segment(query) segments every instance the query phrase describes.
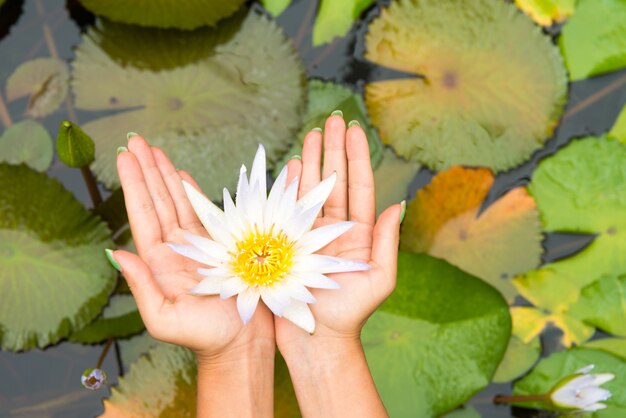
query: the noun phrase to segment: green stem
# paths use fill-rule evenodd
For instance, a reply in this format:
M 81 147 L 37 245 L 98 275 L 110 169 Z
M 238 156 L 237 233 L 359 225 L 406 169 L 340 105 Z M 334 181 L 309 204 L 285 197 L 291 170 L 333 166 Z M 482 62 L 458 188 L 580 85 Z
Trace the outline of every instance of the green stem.
M 550 398 L 549 394 L 543 394 L 539 395 L 509 395 L 511 396 L 503 395 L 495 395 L 493 402 L 495 404 L 507 404 L 515 402 L 521 402 L 536 401 L 549 402 Z
M 109 338 L 102 351 L 95 368 L 100 369 L 109 350 L 113 344 L 115 340 L 114 338 Z
M 93 174 L 87 165 L 80 168 L 81 173 L 86 184 L 92 201 L 94 206 L 95 207 L 102 203 L 103 200 L 98 187 L 97 183 Z

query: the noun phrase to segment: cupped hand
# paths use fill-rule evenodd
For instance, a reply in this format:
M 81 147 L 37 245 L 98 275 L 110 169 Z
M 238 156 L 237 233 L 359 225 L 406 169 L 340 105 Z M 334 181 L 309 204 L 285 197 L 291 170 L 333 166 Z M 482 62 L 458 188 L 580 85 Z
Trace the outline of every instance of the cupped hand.
M 349 220 L 357 222 L 350 230 L 321 250 L 320 253 L 370 263 L 371 269 L 367 271 L 333 274 L 328 276 L 340 284 L 341 289 L 311 289 L 316 301 L 310 306 L 316 321 L 316 330 L 312 336 L 283 318 L 275 318 L 276 340 L 279 348 L 284 355 L 293 347 L 321 340 L 349 339 L 358 342 L 361 329 L 367 319 L 395 288 L 400 223 L 404 208 L 403 204 L 394 205 L 386 209 L 376 222 L 375 189 L 368 144 L 364 131 L 357 123 L 347 129 L 342 116 L 336 115 L 327 118 L 324 134 L 314 129 L 305 136 L 301 160 L 292 158 L 288 166 L 290 178 L 300 177 L 299 197 L 303 195 L 323 179 L 336 171 L 337 179 L 335 186 L 315 223 L 314 228 L 336 222 Z
M 186 293 L 203 278 L 197 271 L 199 263 L 175 253 L 168 247 L 168 243 L 187 244 L 183 234 L 189 232 L 197 235 L 208 236 L 195 213 L 182 185 L 182 178 L 199 189 L 194 181 L 187 173 L 177 170 L 161 149 L 149 146 L 144 138 L 134 135 L 129 138 L 128 148 L 118 154 L 117 164 L 130 224 L 138 255 L 126 251 L 116 250 L 112 255 L 119 265 L 135 298 L 142 318 L 150 334 L 156 339 L 190 348 L 200 356 L 213 357 L 260 342 L 274 347 L 274 332 L 273 317 L 267 308 L 260 306 L 249 324 L 244 326 L 239 316 L 234 298 L 223 300 L 217 297 L 192 296 Z

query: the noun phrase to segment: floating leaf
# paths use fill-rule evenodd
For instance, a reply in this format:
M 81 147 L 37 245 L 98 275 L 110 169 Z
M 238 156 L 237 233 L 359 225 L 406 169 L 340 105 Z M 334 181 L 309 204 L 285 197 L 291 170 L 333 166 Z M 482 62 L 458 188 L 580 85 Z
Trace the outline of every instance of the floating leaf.
M 362 338 L 369 364 L 378 389 L 390 415 L 394 417 L 433 417 L 455 408 L 489 383 L 504 353 L 510 334 L 510 321 L 507 304 L 494 288 L 443 261 L 428 256 L 401 252 L 398 261 L 398 280 L 396 290 L 370 319 L 363 329 Z
M 145 328 L 133 297 L 127 294 L 119 294 L 112 297 L 109 304 L 104 310 L 100 318 L 69 336 L 69 341 L 74 342 L 79 342 L 85 344 L 94 344 L 103 342 L 110 338 L 125 338 L 142 332 Z
M 602 388 L 608 389 L 612 394 L 611 398 L 602 402 L 608 405 L 607 409 L 596 412 L 592 414 L 582 415 L 583 417 L 604 418 L 610 418 L 626 416 L 626 362 L 610 354 L 598 350 L 581 348 L 575 348 L 567 351 L 554 353 L 539 363 L 528 376 L 517 382 L 514 387 L 514 395 L 546 394 L 563 378 L 590 364 L 594 365 L 593 373 L 611 373 L 615 374 L 615 379 L 602 385 Z M 538 407 L 542 409 L 550 409 L 549 405 L 534 402 L 522 404 L 526 406 Z
M 0 161 L 15 164 L 25 163 L 32 168 L 38 171 L 46 171 L 52 162 L 53 156 L 53 148 L 52 139 L 46 129 L 39 122 L 32 120 L 24 120 L 13 125 L 3 132 L 0 138 Z
M 514 307 L 510 309 L 513 322 L 513 334 L 523 342 L 528 344 L 540 334 L 545 329 L 548 324 L 552 324 L 562 331 L 561 344 L 565 347 L 569 347 L 575 344 L 579 345 L 591 338 L 594 333 L 594 328 L 585 324 L 580 320 L 562 312 L 544 312 L 543 310 L 532 307 Z
M 579 300 L 570 307 L 569 314 L 614 335 L 626 336 L 626 274 L 620 277 L 610 276 L 606 276 L 585 287 L 581 290 Z
M 122 65 L 102 49 L 101 45 L 107 37 L 103 27 L 90 31 L 76 51 L 76 59 L 73 64 L 73 76 L 77 107 L 87 110 L 119 110 L 116 114 L 92 121 L 82 126 L 96 143 L 96 160 L 92 167 L 100 179 L 110 188 L 118 185 L 115 160 L 117 147 L 126 144 L 126 131 L 140 132 L 154 145 L 162 147 L 177 167 L 190 171 L 210 198 L 221 199 L 223 186 L 233 187 L 241 162 L 251 161 L 259 142 L 264 144 L 270 160 L 275 161 L 286 149 L 300 123 L 299 117 L 303 95 L 303 69 L 292 47 L 275 24 L 252 12 L 247 17 L 238 16 L 222 23 L 197 41 L 207 43 L 213 52 L 201 60 L 178 67 L 157 71 Z M 185 56 L 183 52 L 171 53 L 164 49 L 164 56 Z M 122 26 L 106 26 L 111 30 L 123 30 Z M 179 48 L 197 48 L 190 44 L 181 44 Z M 143 29 L 146 37 L 155 30 Z M 178 31 L 170 31 L 170 36 L 177 37 Z M 116 34 L 114 39 L 123 40 L 123 36 Z
M 533 269 L 539 265 L 542 248 L 541 244 L 542 236 L 538 213 L 534 201 L 523 187 L 513 189 L 481 212 L 481 206 L 495 180 L 489 169 L 469 169 L 454 167 L 435 176 L 430 184 L 418 192 L 414 200 L 409 202 L 401 236 L 401 248 L 415 252 L 423 252 L 444 259 L 466 271 L 483 279 L 499 290 L 507 299 L 512 300 L 516 293 L 510 279 L 519 273 Z
M 59 131 L 57 136 L 56 147 L 59 157 L 63 163 L 70 167 L 79 168 L 88 165 L 94 161 L 95 146 L 90 137 L 77 125 L 66 120 L 60 123 Z
M 22 97 L 29 96 L 29 100 L 26 115 L 33 117 L 43 117 L 55 111 L 65 99 L 68 93 L 69 73 L 67 65 L 64 61 L 53 58 L 39 58 L 22 63 L 9 78 L 6 87 L 7 100 L 12 101 Z
M 376 195 L 376 210 L 378 215 L 391 205 L 399 203 L 408 196 L 408 188 L 420 168 L 418 164 L 414 162 L 405 160 L 396 156 L 392 150 L 385 148 L 382 153 L 383 157 L 381 162 L 374 171 L 374 175 Z
M 300 411 L 295 393 L 290 376 L 288 368 L 284 360 L 277 351 L 275 362 L 274 391 L 274 418 L 290 418 L 301 417 Z
M 370 156 L 374 169 L 379 165 L 383 157 L 383 146 L 376 131 L 369 123 L 366 108 L 360 95 L 354 92 L 349 88 L 335 83 L 312 79 L 309 83 L 307 108 L 303 119 L 304 123 L 290 151 L 286 153 L 281 163 L 277 164 L 274 174 L 276 176 L 293 155 L 301 155 L 304 138 L 310 130 L 317 127 L 323 128 L 326 120 L 333 111 L 338 109 L 342 111 L 346 121 L 355 120 L 359 121 L 367 137 L 370 150 Z
M 536 22 L 543 26 L 551 26 L 552 24 L 561 22 L 573 14 L 577 0 L 515 0 L 516 5 Z
M 563 28 L 559 40 L 559 44 L 572 80 L 579 80 L 592 76 L 617 70 L 626 66 L 626 3 L 622 0 L 579 0 L 576 8 L 576 12 Z
M 275 16 L 279 16 L 287 7 L 291 2 L 291 0 L 260 0 L 266 10 L 270 13 Z
M 626 145 L 626 105 L 620 113 L 613 126 L 609 133 L 607 134 L 609 138 L 615 139 Z
M 124 0 L 80 0 L 81 4 L 94 14 L 106 17 L 112 20 L 124 23 L 165 28 L 193 29 L 205 25 L 215 25 L 218 21 L 235 13 L 245 0 L 231 0 L 227 1 L 213 0 L 187 0 L 182 2 L 174 0 L 161 0 L 157 2 L 150 0 L 142 0 L 129 2 Z
M 464 408 L 458 409 L 450 413 L 445 415 L 444 418 L 481 418 L 481 416 L 475 408 L 471 407 L 466 407 L 468 408 Z
M 131 337 L 127 339 L 123 339 L 118 341 L 120 349 L 120 356 L 123 364 L 126 370 L 144 354 L 145 354 L 152 348 L 161 345 L 167 345 L 167 344 L 159 341 L 150 336 L 149 332 L 145 331 L 142 333 Z
M 587 342 L 584 346 L 586 348 L 591 348 L 608 352 L 609 353 L 621 358 L 622 360 L 626 361 L 626 338 L 604 338 Z
M 124 191 L 120 188 L 114 190 L 106 200 L 93 209 L 93 212 L 102 218 L 107 224 L 116 236 L 128 223 L 128 219 L 123 192 Z
M 57 341 L 91 322 L 108 301 L 108 297 L 115 284 L 116 273 L 105 258 L 104 249 L 112 246 L 109 232 L 105 224 L 85 210 L 83 206 L 57 181 L 51 179 L 24 166 L 12 166 L 0 164 L 0 260 L 0 347 L 4 350 L 23 350 L 35 347 L 44 347 Z
M 321 0 L 317 18 L 314 25 L 312 33 L 312 41 L 314 46 L 318 46 L 322 44 L 330 42 L 336 37 L 341 37 L 346 35 L 349 31 L 354 21 L 358 19 L 363 12 L 374 3 L 374 0 Z
M 111 390 L 111 397 L 104 401 L 105 410 L 101 418 L 158 418 L 191 418 L 196 416 L 196 360 L 194 354 L 186 348 L 168 344 L 161 344 L 151 350 L 131 366 L 129 373 L 120 379 L 119 385 Z
M 434 169 L 441 169 L 456 165 L 485 166 L 500 171 L 513 167 L 529 158 L 551 134 L 559 119 L 565 102 L 567 80 L 561 57 L 548 36 L 510 4 L 497 0 L 397 0 L 381 11 L 381 16 L 373 21 L 366 38 L 367 50 L 366 57 L 375 63 L 420 77 L 376 82 L 366 85 L 366 102 L 374 125 L 378 127 L 382 140 L 393 146 L 400 155 L 421 162 Z
M 511 381 L 519 377 L 532 368 L 541 355 L 541 345 L 538 337 L 533 338 L 528 344 L 524 342 L 516 336 L 512 335 L 503 359 L 499 365 L 492 380 L 497 383 L 503 383 Z

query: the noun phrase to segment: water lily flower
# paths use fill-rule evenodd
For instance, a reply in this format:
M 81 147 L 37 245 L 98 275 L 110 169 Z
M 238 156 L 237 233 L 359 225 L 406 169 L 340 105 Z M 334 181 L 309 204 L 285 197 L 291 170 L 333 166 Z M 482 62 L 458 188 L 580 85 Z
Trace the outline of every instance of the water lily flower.
M 325 179 L 301 198 L 297 199 L 299 180 L 295 179 L 287 186 L 287 167 L 283 168 L 268 195 L 266 187 L 266 160 L 264 147 L 259 145 L 248 181 L 246 167 L 242 165 L 234 203 L 228 190 L 224 189 L 224 211 L 220 209 L 188 183 L 183 182 L 188 197 L 197 215 L 212 239 L 186 233 L 185 238 L 191 245 L 169 244 L 175 252 L 211 267 L 197 269 L 205 278 L 188 292 L 197 295 L 219 295 L 224 299 L 237 295 L 237 308 L 244 325 L 252 318 L 260 298 L 275 315 L 284 317 L 308 332 L 314 333 L 315 321 L 308 305 L 316 300 L 307 288 L 337 289 L 339 285 L 324 274 L 367 270 L 371 267 L 365 263 L 315 253 L 351 228 L 355 222 L 339 222 L 312 229 L 315 219 L 332 190 L 336 180 L 335 173 Z
M 557 383 L 550 393 L 550 398 L 554 405 L 560 408 L 567 409 L 572 409 L 593 412 L 607 407 L 607 405 L 601 402 L 606 400 L 611 397 L 611 391 L 598 387 L 616 377 L 611 373 L 588 374 L 594 367 L 593 363 L 581 369 Z
M 107 376 L 105 372 L 101 369 L 97 368 L 91 368 L 86 370 L 81 377 L 81 382 L 84 387 L 91 390 L 97 390 L 105 384 L 107 380 Z

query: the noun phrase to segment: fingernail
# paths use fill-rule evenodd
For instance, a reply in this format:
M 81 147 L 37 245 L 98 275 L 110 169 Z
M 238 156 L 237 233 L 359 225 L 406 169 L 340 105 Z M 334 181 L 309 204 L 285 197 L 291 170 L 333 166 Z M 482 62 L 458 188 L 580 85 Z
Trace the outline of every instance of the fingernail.
M 343 118 L 343 112 L 340 110 L 336 110 L 331 113 L 331 116 L 339 116 Z
M 110 249 L 105 249 L 105 252 L 108 259 L 111 264 L 116 270 L 121 271 L 120 265 L 118 263 L 114 258 L 113 255 L 113 251 Z
M 301 160 L 301 156 L 299 155 L 294 155 L 289 159 L 294 159 Z
M 123 152 L 127 152 L 128 151 L 127 147 L 121 146 L 117 148 L 117 153 L 118 155 Z
M 314 127 L 316 128 L 311 129 L 311 131 L 314 131 L 322 133 L 322 128 L 318 127 Z
M 405 217 L 406 213 L 406 200 L 403 200 L 401 203 L 402 210 L 400 216 L 400 223 L 402 223 Z
M 138 134 L 134 132 L 128 132 L 127 135 L 127 139 L 129 140 L 134 136 L 138 136 Z
M 359 122 L 357 120 L 353 120 L 349 122 L 348 127 L 358 126 L 359 127 L 361 126 Z

